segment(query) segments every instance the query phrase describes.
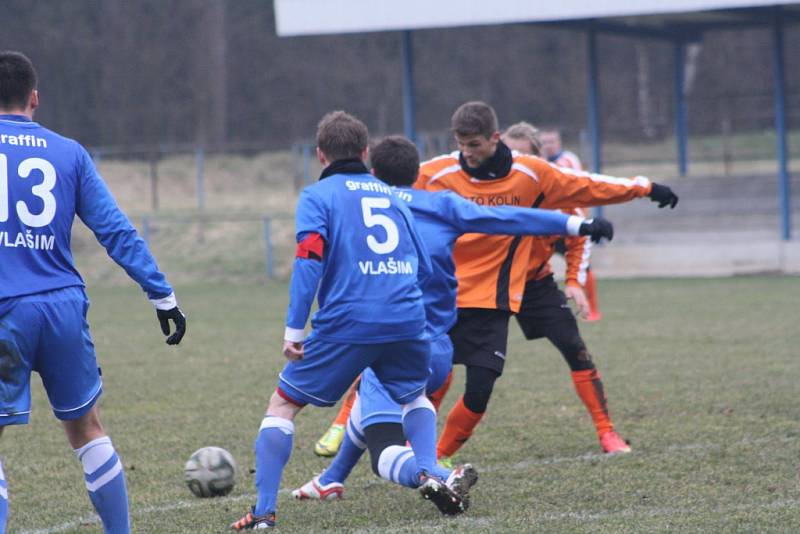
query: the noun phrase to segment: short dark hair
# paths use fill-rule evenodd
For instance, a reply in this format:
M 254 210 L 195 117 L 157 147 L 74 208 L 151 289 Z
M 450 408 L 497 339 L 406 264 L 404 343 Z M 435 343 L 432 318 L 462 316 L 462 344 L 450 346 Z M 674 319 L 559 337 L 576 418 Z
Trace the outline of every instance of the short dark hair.
M 370 154 L 371 164 L 375 176 L 385 183 L 395 186 L 410 186 L 416 181 L 419 171 L 420 160 L 418 150 L 412 142 L 403 136 L 396 135 L 384 138 L 371 149 Z
M 25 108 L 28 104 L 32 92 L 37 86 L 37 75 L 32 63 L 26 56 L 19 52 L 11 51 L 0 51 L 0 108 L 8 109 Z
M 325 115 L 318 124 L 316 139 L 317 146 L 330 162 L 343 159 L 360 158 L 362 154 L 368 145 L 369 134 L 365 124 L 353 116 L 343 111 L 335 111 Z
M 481 101 L 471 101 L 463 104 L 457 108 L 452 117 L 451 122 L 453 133 L 458 137 L 470 137 L 478 135 L 482 135 L 488 139 L 499 130 L 497 115 L 491 106 Z

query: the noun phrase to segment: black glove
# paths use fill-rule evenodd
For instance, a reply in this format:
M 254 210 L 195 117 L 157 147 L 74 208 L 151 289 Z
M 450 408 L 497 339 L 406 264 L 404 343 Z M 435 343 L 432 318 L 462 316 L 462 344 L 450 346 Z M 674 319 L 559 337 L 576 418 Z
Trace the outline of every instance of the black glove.
M 579 235 L 584 236 L 589 236 L 592 242 L 597 243 L 601 241 L 601 239 L 605 238 L 609 241 L 613 240 L 614 231 L 612 223 L 609 220 L 599 217 L 585 220 L 579 227 Z
M 678 202 L 679 198 L 669 187 L 653 182 L 649 196 L 653 202 L 657 202 L 659 208 L 663 208 L 668 205 L 673 209 L 674 209 Z
M 165 342 L 169 345 L 176 345 L 180 343 L 186 331 L 186 317 L 177 306 L 167 310 L 157 309 L 157 315 L 162 331 L 165 336 L 169 336 Z M 170 326 L 169 321 L 171 318 L 175 324 L 175 332 L 170 336 Z

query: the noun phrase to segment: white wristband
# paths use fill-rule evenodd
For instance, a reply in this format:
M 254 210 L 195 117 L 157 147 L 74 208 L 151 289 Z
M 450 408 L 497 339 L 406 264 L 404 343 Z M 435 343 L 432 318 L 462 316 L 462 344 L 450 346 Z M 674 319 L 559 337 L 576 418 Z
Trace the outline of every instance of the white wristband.
M 178 303 L 174 292 L 168 296 L 160 299 L 149 299 L 150 301 L 157 310 L 169 310 L 173 308 L 177 307 Z
M 304 341 L 305 337 L 304 330 L 292 328 L 287 326 L 285 329 L 284 340 L 291 342 L 300 342 Z
M 587 220 L 583 217 L 572 215 L 568 219 L 566 226 L 567 231 L 567 235 L 574 236 L 580 235 L 580 226 Z

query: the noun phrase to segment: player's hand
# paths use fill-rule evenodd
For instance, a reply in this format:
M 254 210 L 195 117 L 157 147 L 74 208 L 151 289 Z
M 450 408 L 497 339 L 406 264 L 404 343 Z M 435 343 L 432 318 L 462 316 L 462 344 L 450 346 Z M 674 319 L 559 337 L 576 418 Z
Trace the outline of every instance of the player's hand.
M 179 308 L 176 306 L 168 310 L 163 310 L 157 309 L 157 315 L 162 331 L 165 336 L 169 336 L 165 342 L 169 345 L 178 345 L 186 333 L 186 317 Z M 175 332 L 170 336 L 170 319 L 175 323 Z
M 612 223 L 608 220 L 601 217 L 596 217 L 594 218 L 585 220 L 579 227 L 579 235 L 584 236 L 589 236 L 592 242 L 599 243 L 604 237 L 609 241 L 613 240 L 614 231 Z
M 293 361 L 298 361 L 302 359 L 304 355 L 304 351 L 303 342 L 295 342 L 284 340 L 283 347 L 283 354 L 288 360 Z
M 567 285 L 564 290 L 565 295 L 568 300 L 574 300 L 578 315 L 583 319 L 587 319 L 590 311 L 590 307 L 589 302 L 583 289 L 579 287 L 571 285 Z
M 658 203 L 658 208 L 663 208 L 669 205 L 671 209 L 674 209 L 679 200 L 678 196 L 667 186 L 653 182 L 649 196 L 652 201 Z

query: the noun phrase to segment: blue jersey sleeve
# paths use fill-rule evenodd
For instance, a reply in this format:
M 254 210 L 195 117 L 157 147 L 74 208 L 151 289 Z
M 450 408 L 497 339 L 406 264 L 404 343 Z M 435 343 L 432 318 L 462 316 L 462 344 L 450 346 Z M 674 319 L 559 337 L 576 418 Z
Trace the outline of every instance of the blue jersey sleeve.
M 301 341 L 303 337 L 303 330 L 308 319 L 315 298 L 322 274 L 322 260 L 318 259 L 295 257 L 289 290 L 290 300 L 287 312 L 285 339 L 291 341 Z M 296 237 L 298 244 L 302 242 L 311 234 L 319 234 L 323 242 L 327 242 L 328 236 L 327 211 L 322 198 L 311 190 L 307 189 L 302 193 L 297 205 L 295 217 L 296 221 Z
M 580 225 L 585 220 L 581 217 L 567 215 L 561 212 L 532 208 L 523 208 L 506 206 L 492 207 L 481 206 L 451 192 L 444 192 L 436 197 L 439 207 L 438 211 L 462 233 L 474 233 L 512 235 L 577 235 Z
M 163 303 L 172 308 L 175 304 L 172 287 L 168 283 L 165 276 L 159 269 L 145 242 L 138 234 L 118 205 L 95 168 L 94 164 L 87 152 L 81 148 L 79 165 L 80 179 L 76 205 L 76 213 L 80 218 L 93 232 L 110 257 L 125 270 L 128 275 L 141 286 L 149 298 L 159 308 Z

